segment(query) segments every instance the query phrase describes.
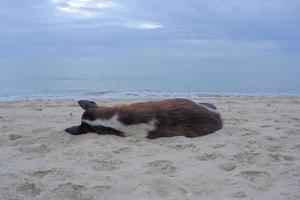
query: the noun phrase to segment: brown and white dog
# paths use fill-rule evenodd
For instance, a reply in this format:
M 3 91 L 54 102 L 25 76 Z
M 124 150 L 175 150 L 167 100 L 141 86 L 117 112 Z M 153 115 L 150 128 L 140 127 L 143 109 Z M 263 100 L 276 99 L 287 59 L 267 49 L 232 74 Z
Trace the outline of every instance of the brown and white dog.
M 214 105 L 207 103 L 202 103 L 198 104 L 190 100 L 184 99 L 167 99 L 169 100 L 152 101 L 136 103 L 126 105 L 111 107 L 105 107 L 99 106 L 94 102 L 86 100 L 82 100 L 77 103 L 86 111 L 82 114 L 81 125 L 65 129 L 67 132 L 74 135 L 84 134 L 90 132 L 95 132 L 99 134 L 112 134 L 124 137 L 129 136 L 146 137 L 150 139 L 154 139 L 160 137 L 169 137 L 176 136 L 197 137 L 212 133 L 222 128 L 222 121 L 220 115 L 216 112 L 216 108 Z

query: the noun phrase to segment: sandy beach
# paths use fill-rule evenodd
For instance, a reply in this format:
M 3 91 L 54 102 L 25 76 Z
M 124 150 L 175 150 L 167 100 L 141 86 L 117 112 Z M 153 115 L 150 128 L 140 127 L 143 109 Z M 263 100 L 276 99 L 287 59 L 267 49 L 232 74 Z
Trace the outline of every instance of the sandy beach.
M 90 134 L 75 136 L 67 134 L 64 129 L 71 126 L 79 124 L 82 111 L 76 101 L 42 100 L 0 102 L 0 199 L 7 200 L 19 199 L 60 200 L 78 199 L 82 200 L 105 199 L 109 200 L 122 199 L 138 200 L 145 199 L 170 199 L 174 200 L 193 199 L 219 200 L 230 199 L 260 199 L 293 200 L 300 199 L 300 98 L 293 97 L 271 98 L 260 97 L 255 98 L 249 97 L 231 98 L 204 98 L 197 101 L 214 103 L 218 108 L 224 121 L 224 128 L 213 134 L 202 137 L 194 138 L 176 137 L 151 140 L 131 137 L 123 138 L 117 136 Z M 130 102 L 118 101 L 96 101 L 100 105 L 111 105 Z

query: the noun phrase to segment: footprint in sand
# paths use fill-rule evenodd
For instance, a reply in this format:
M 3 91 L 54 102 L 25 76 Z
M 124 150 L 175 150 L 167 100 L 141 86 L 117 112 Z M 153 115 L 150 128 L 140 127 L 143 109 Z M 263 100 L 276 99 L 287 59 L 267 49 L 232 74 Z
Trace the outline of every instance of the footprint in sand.
M 98 171 L 111 171 L 119 169 L 121 164 L 122 164 L 122 161 L 118 160 L 108 159 L 95 159 L 94 162 L 94 166 L 93 168 Z
M 71 172 L 63 168 L 40 168 L 38 169 L 34 169 L 29 171 L 25 171 L 25 173 L 31 177 L 34 177 L 39 179 L 47 176 L 54 178 L 52 177 L 60 177 L 58 178 L 65 177 L 69 177 L 73 174 Z
M 271 125 L 262 125 L 259 127 L 264 128 L 269 128 L 273 126 Z
M 247 170 L 245 171 L 241 171 L 240 174 L 241 176 L 246 178 L 250 182 L 250 186 L 258 190 L 264 190 L 271 186 L 271 174 L 267 172 L 263 171 Z
M 277 138 L 270 135 L 266 135 L 262 137 L 265 139 L 271 141 L 275 141 L 276 139 Z
M 105 191 L 110 190 L 113 188 L 111 186 L 107 185 L 96 185 L 98 186 L 94 186 L 93 188 L 100 192 L 104 192 Z
M 213 148 L 217 149 L 222 148 L 226 146 L 226 144 L 215 144 L 217 145 L 213 145 Z
M 267 146 L 267 150 L 271 152 L 274 152 L 279 151 L 283 148 L 280 146 L 276 145 L 272 145 L 268 147 Z
M 250 136 L 257 135 L 260 133 L 258 132 L 250 129 L 244 128 L 242 130 L 241 128 L 240 134 L 241 132 L 241 136 Z
M 156 193 L 160 196 L 167 196 L 170 192 L 170 190 L 169 181 L 163 178 L 158 178 L 153 180 L 153 188 Z
M 56 195 L 58 199 L 64 199 L 68 200 L 75 199 L 81 200 L 82 199 L 93 199 L 93 197 L 85 191 L 87 191 L 87 190 L 85 186 L 72 183 L 64 183 L 66 184 L 61 184 L 51 192 Z
M 260 153 L 258 152 L 252 152 L 246 151 L 242 151 L 237 154 L 233 155 L 233 160 L 234 160 L 239 163 L 241 163 L 254 164 L 258 162 L 258 155 L 260 155 Z
M 176 168 L 171 161 L 167 160 L 155 160 L 157 161 L 150 162 L 148 163 L 148 167 L 150 168 L 148 172 L 150 174 L 173 174 L 176 170 Z
M 129 147 L 122 147 L 118 148 L 112 149 L 112 152 L 115 153 L 127 153 L 132 149 Z
M 167 146 L 180 151 L 187 149 L 191 149 L 194 150 L 196 149 L 196 145 L 192 144 L 170 144 L 172 145 L 167 145 Z
M 13 141 L 23 137 L 23 136 L 15 134 L 9 134 L 8 137 L 11 141 Z
M 244 191 L 239 191 L 232 193 L 232 196 L 236 198 L 242 198 L 246 197 L 246 195 Z
M 32 182 L 28 182 L 30 181 L 23 183 L 19 184 L 16 188 L 16 191 L 22 193 L 26 195 L 29 195 L 36 196 L 40 194 L 42 190 L 36 183 Z
M 287 131 L 288 135 L 298 135 L 299 134 L 299 130 L 297 129 L 292 129 Z
M 200 160 L 201 161 L 215 160 L 215 159 L 219 157 L 220 156 L 216 153 L 205 153 L 201 155 L 196 157 L 196 159 Z
M 48 194 L 43 196 L 47 199 L 47 197 L 53 199 L 76 200 L 89 200 L 106 199 L 104 200 L 112 199 L 113 193 L 113 189 L 111 186 L 107 185 L 97 185 L 93 187 L 89 187 L 84 185 L 77 184 L 68 182 L 68 183 L 61 184 L 59 185 Z M 52 197 L 54 196 L 55 198 Z
M 46 145 L 44 144 L 38 144 L 40 145 L 35 145 L 23 146 L 19 147 L 18 150 L 23 153 L 28 154 L 32 153 L 43 154 L 50 152 L 52 149 Z
M 278 161 L 284 160 L 287 161 L 293 161 L 297 159 L 295 157 L 291 155 L 287 155 L 276 153 L 269 153 L 269 158 L 270 156 L 273 160 Z
M 54 172 L 55 169 L 42 169 L 40 170 L 34 171 L 30 173 L 32 176 L 39 177 L 43 177 L 48 175 Z
M 171 181 L 169 178 L 160 176 L 160 177 L 153 179 L 153 181 L 150 189 L 148 193 L 153 193 L 153 195 L 161 197 L 168 198 L 169 200 L 170 195 L 179 196 L 185 195 L 188 194 L 188 190 L 185 188 L 180 184 L 178 184 L 178 185 Z
M 298 144 L 294 146 L 294 149 L 300 150 L 300 144 Z

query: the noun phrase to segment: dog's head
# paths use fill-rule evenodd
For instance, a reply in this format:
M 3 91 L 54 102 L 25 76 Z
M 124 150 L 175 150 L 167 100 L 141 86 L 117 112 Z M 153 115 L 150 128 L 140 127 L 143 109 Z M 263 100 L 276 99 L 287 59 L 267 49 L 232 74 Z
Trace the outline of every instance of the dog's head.
M 65 129 L 66 132 L 71 134 L 73 135 L 77 135 L 84 134 L 90 132 L 94 132 L 91 126 L 86 123 L 82 122 L 81 123 L 79 126 L 75 126 Z M 85 111 L 83 114 L 83 116 L 88 116 L 89 114 L 90 113 L 98 108 L 98 106 L 95 102 L 86 100 L 80 100 L 78 103 L 81 108 Z
M 111 118 L 115 113 L 115 111 L 113 107 L 99 107 L 95 102 L 86 100 L 80 100 L 78 103 L 80 107 L 84 110 L 84 112 L 81 119 L 81 124 L 77 126 L 75 126 L 65 129 L 66 132 L 71 134 L 74 135 L 86 134 L 87 133 L 92 132 L 100 134 L 112 134 L 116 135 L 123 136 L 123 133 L 114 129 L 97 124 L 97 119 L 100 120 L 106 120 L 107 118 Z

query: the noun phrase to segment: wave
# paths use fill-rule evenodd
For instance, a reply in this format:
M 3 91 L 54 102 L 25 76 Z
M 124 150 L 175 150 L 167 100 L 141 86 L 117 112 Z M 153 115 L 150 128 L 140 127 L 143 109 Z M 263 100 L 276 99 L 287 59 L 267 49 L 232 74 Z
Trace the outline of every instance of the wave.
M 197 91 L 156 91 L 152 90 L 134 91 L 116 91 L 110 90 L 108 91 L 90 92 L 76 91 L 78 92 L 72 91 L 68 93 L 53 95 L 52 93 L 51 95 L 46 93 L 38 95 L 22 95 L 0 96 L 0 101 L 5 101 L 28 100 L 65 100 L 76 99 L 74 100 L 83 99 L 97 99 L 102 100 L 100 99 L 118 100 L 122 99 L 123 100 L 133 100 L 154 99 L 177 98 L 183 98 L 196 99 L 206 97 L 216 97 L 214 98 L 223 97 L 300 97 L 300 95 L 296 94 L 280 93 L 230 93 L 226 92 L 222 93 L 209 92 Z

